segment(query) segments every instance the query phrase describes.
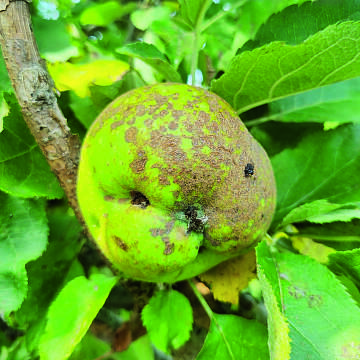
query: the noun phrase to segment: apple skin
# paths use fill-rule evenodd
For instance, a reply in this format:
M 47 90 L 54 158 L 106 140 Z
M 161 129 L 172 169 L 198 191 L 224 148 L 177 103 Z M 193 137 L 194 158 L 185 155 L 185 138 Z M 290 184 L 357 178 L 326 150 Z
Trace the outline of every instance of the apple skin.
M 89 230 L 103 253 L 124 276 L 146 281 L 165 282 L 174 282 L 197 275 L 225 260 L 247 251 L 262 237 L 270 226 L 276 203 L 276 188 L 271 164 L 266 153 L 251 135 L 230 105 L 218 96 L 203 89 L 183 84 L 163 83 L 135 89 L 120 96 L 107 106 L 91 126 L 82 145 L 77 188 L 78 201 Z

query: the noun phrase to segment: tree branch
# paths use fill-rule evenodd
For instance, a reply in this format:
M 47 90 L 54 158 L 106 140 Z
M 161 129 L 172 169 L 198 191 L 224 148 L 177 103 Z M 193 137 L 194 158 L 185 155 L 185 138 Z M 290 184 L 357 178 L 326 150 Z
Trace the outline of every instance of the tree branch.
M 0 0 L 0 40 L 4 59 L 17 98 L 22 110 L 23 116 L 30 130 L 45 156 L 52 170 L 58 178 L 71 206 L 80 222 L 84 224 L 79 208 L 76 195 L 76 182 L 80 148 L 80 142 L 77 136 L 71 134 L 67 122 L 58 105 L 54 90 L 54 84 L 46 68 L 46 64 L 40 57 L 31 26 L 31 18 L 28 5 L 26 0 Z

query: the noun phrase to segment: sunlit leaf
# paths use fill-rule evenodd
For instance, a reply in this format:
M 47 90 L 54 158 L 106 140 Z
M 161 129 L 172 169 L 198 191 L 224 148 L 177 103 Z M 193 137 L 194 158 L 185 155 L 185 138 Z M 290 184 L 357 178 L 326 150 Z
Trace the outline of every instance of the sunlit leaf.
M 89 24 L 99 26 L 104 26 L 108 25 L 114 21 L 117 20 L 130 13 L 138 7 L 135 3 L 121 4 L 117 1 L 108 1 L 103 3 L 93 5 L 84 9 L 80 16 L 80 23 L 83 25 L 87 25 Z
M 316 260 L 321 263 L 327 263 L 328 261 L 329 255 L 336 252 L 336 250 L 328 246 L 318 243 L 314 242 L 312 239 L 304 237 L 298 236 L 292 236 L 291 239 L 293 247 L 301 253 L 301 254 L 306 255 Z
M 305 204 L 295 208 L 288 214 L 285 216 L 281 224 L 283 226 L 292 223 L 296 222 L 307 221 L 315 223 L 327 223 L 331 222 L 340 221 L 348 222 L 356 218 L 360 218 L 360 203 L 353 203 L 339 204 L 331 203 L 326 200 L 314 200 L 316 201 L 305 203 Z
M 117 60 L 108 60 L 104 59 L 102 60 L 96 60 L 90 63 L 84 64 L 61 63 L 49 64 L 49 71 L 56 84 L 57 89 L 61 91 L 72 90 L 80 97 L 85 97 L 90 95 L 89 86 L 96 84 L 97 85 L 110 85 L 116 81 L 120 80 L 129 69 L 129 65 L 123 61 Z
M 112 276 L 107 276 L 100 274 L 94 274 L 88 279 L 83 276 L 78 277 L 70 281 L 60 292 L 55 300 L 50 307 L 47 317 L 48 318 L 45 332 L 41 338 L 39 347 L 40 357 L 43 360 L 64 360 L 68 358 L 73 351 L 75 347 L 81 340 L 86 333 L 93 320 L 106 300 L 112 288 L 117 283 L 117 278 Z
M 272 254 L 268 251 L 265 240 L 256 247 L 256 253 L 258 268 L 258 274 L 266 307 L 268 311 L 268 318 L 269 348 L 271 360 L 289 360 L 291 350 L 289 332 L 289 325 L 284 312 L 284 307 L 280 296 L 281 292 L 278 284 L 276 281 L 276 269 L 272 260 Z
M 9 114 L 9 107 L 6 102 L 2 95 L 0 97 L 0 134 L 3 130 L 3 118 Z

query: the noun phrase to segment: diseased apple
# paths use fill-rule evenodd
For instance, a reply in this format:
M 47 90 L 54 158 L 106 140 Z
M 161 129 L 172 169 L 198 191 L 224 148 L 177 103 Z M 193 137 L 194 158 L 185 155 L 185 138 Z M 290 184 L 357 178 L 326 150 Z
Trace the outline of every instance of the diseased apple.
M 80 207 L 89 229 L 100 249 L 111 262 L 124 276 L 146 281 L 173 282 L 194 276 L 229 258 L 248 250 L 262 237 L 269 227 L 275 209 L 276 195 L 274 178 L 270 162 L 264 150 L 253 138 L 230 105 L 218 96 L 203 89 L 181 84 L 165 83 L 138 88 L 122 95 L 105 108 L 90 128 L 82 148 L 77 187 Z

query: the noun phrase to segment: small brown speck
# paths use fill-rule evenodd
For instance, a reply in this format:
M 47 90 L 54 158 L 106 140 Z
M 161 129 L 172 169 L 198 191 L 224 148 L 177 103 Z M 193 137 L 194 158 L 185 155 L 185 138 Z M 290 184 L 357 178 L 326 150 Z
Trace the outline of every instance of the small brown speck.
M 165 255 L 169 255 L 173 253 L 174 251 L 175 244 L 174 243 L 170 243 L 170 241 L 168 237 L 163 237 L 162 240 L 165 244 L 165 249 L 163 253 Z
M 154 237 L 161 236 L 165 234 L 165 230 L 164 229 L 156 228 L 152 228 L 151 230 L 150 228 L 151 235 Z
M 128 246 L 121 238 L 117 236 L 113 236 L 113 240 L 114 240 L 118 247 L 125 251 L 128 251 L 129 247 Z

